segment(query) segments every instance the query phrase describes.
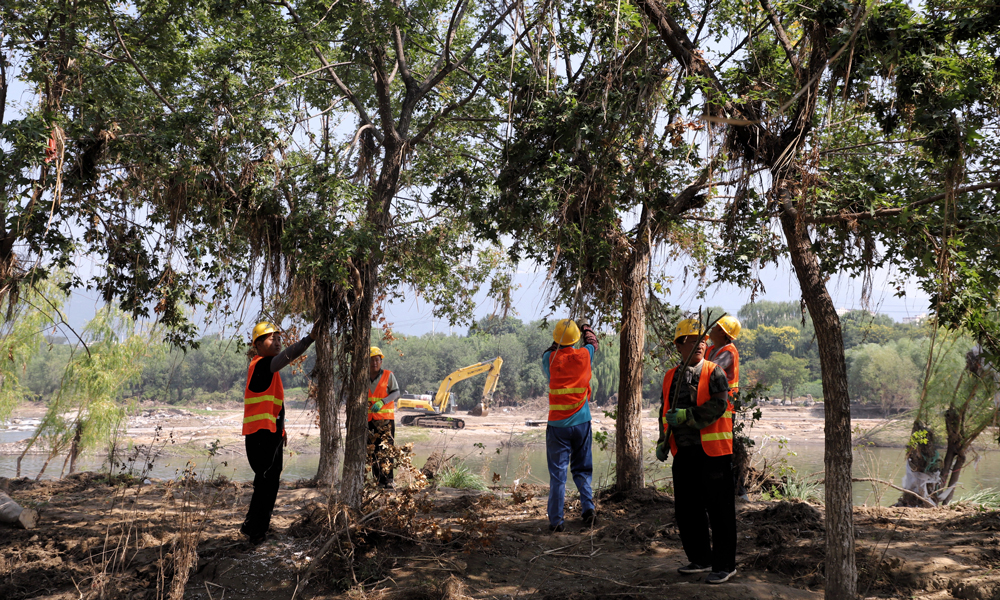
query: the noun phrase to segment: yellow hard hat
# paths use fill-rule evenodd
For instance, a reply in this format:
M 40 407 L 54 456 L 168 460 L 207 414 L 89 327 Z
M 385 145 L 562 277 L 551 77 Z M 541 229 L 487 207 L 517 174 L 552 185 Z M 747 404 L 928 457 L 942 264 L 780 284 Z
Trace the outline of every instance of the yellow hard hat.
M 674 339 L 675 343 L 679 338 L 691 335 L 703 335 L 703 330 L 700 321 L 696 319 L 684 319 L 679 322 L 675 332 Z
M 371 346 L 370 348 L 370 352 L 369 356 L 370 358 L 375 357 L 380 357 L 384 358 L 384 355 L 380 349 L 380 348 L 375 346 Z
M 269 322 L 260 322 L 253 328 L 251 338 L 252 343 L 256 341 L 261 336 L 279 331 L 279 329 L 273 324 Z
M 741 331 L 741 323 L 734 317 L 727 315 L 718 320 L 718 324 L 723 331 L 733 340 L 737 339 Z
M 581 338 L 581 333 L 579 328 L 573 319 L 562 319 L 557 324 L 553 333 L 553 338 L 556 343 L 560 345 L 567 346 L 575 344 Z

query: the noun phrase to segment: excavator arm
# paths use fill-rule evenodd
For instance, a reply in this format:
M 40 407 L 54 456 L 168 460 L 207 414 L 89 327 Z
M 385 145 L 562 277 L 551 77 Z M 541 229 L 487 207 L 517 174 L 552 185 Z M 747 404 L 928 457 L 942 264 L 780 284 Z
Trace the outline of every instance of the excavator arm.
M 496 387 L 503 360 L 499 356 L 491 361 L 486 361 L 458 369 L 446 377 L 441 383 L 433 401 L 434 410 L 443 414 L 447 408 L 451 388 L 457 383 L 483 373 L 488 372 L 483 394 L 483 403 L 488 406 Z

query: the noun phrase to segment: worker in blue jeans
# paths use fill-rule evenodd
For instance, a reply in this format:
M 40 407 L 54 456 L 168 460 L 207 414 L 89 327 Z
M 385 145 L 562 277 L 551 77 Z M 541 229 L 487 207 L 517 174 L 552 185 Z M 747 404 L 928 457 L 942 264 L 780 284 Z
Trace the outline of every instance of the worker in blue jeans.
M 549 407 L 546 443 L 547 462 L 550 478 L 548 509 L 549 529 L 553 532 L 564 532 L 564 510 L 567 467 L 571 470 L 581 500 L 582 519 L 585 525 L 591 526 L 597 520 L 591 485 L 592 475 L 592 435 L 589 403 L 592 359 L 598 345 L 596 336 L 584 319 L 579 327 L 572 319 L 562 319 L 553 332 L 553 343 L 543 354 L 543 371 L 549 383 Z M 584 344 L 580 349 L 574 347 L 582 335 Z

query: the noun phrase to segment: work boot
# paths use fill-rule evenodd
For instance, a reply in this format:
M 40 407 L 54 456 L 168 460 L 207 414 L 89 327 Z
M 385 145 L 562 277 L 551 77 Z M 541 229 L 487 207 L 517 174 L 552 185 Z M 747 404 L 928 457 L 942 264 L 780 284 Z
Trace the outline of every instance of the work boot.
M 592 527 L 597 521 L 597 515 L 595 509 L 588 509 L 582 513 L 582 520 L 584 525 L 588 527 Z
M 560 533 L 564 531 L 565 527 L 564 523 L 559 523 L 561 524 L 555 525 L 550 524 L 549 527 L 549 531 L 552 533 Z

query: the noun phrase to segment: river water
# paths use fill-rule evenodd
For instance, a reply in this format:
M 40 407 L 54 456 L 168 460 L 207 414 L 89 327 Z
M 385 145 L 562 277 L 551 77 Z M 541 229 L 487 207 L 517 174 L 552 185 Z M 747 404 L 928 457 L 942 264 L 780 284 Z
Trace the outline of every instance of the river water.
M 443 448 L 446 453 L 489 481 L 497 474 L 502 485 L 516 481 L 547 485 L 548 481 L 544 444 L 510 448 Z M 189 457 L 166 456 L 153 458 L 153 468 L 144 470 L 144 459 L 126 466 L 141 477 L 168 479 L 178 477 L 190 465 L 199 475 L 208 477 L 222 475 L 234 480 L 249 481 L 254 477 L 243 455 L 209 457 L 207 453 L 201 456 Z M 783 444 L 771 439 L 757 440 L 756 464 L 763 461 L 786 472 L 793 470 L 796 477 L 810 481 L 820 481 L 823 470 L 823 444 Z M 853 472 L 854 478 L 876 478 L 900 485 L 903 471 L 904 448 L 860 447 L 854 450 Z M 1000 451 L 990 450 L 973 455 L 963 471 L 956 498 L 987 488 L 1000 489 Z M 853 487 L 855 505 L 890 505 L 901 495 L 892 488 L 859 481 Z M 313 477 L 318 467 L 318 454 L 285 454 L 282 478 L 287 481 Z M 594 488 L 606 486 L 614 479 L 614 447 L 603 449 L 594 444 Z M 656 462 L 647 442 L 645 466 L 646 482 L 661 486 L 670 484 L 669 463 Z M 45 456 L 29 455 L 22 460 L 21 471 L 24 476 L 35 476 L 44 462 Z M 102 457 L 84 456 L 78 460 L 77 471 L 106 469 Z M 16 456 L 0 454 L 0 477 L 14 477 L 16 470 Z M 0 443 L 17 441 L 31 436 L 30 426 L 19 430 L 0 430 Z M 59 477 L 64 457 L 57 457 L 47 468 L 44 478 Z M 418 446 L 412 462 L 419 467 L 434 449 Z M 822 487 L 816 491 L 822 499 Z

